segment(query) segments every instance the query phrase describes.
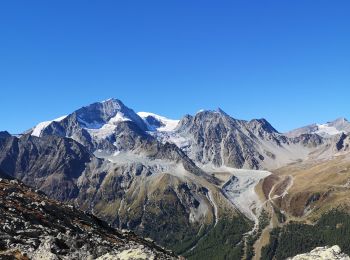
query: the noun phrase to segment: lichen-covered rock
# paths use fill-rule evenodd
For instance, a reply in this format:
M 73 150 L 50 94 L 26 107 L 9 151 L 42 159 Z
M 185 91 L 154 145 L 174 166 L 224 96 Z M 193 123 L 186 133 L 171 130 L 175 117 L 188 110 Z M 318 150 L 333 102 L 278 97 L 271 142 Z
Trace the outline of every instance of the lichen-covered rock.
M 174 255 L 151 242 L 141 238 L 130 232 L 120 232 L 112 228 L 104 222 L 92 215 L 81 211 L 72 206 L 49 199 L 44 194 L 40 194 L 16 180 L 0 179 L 0 259 L 42 260 L 75 259 L 114 259 L 131 259 L 175 259 Z

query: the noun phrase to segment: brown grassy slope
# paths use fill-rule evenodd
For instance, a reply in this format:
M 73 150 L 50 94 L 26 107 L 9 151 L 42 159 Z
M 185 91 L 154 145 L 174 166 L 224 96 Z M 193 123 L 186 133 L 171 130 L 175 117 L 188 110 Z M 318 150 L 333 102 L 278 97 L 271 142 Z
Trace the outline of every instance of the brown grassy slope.
M 288 218 L 316 219 L 324 212 L 332 208 L 340 208 L 350 211 L 350 154 L 336 157 L 329 160 L 319 161 L 311 161 L 289 165 L 274 171 L 274 173 L 263 181 L 262 188 L 266 199 L 271 190 L 271 197 L 280 195 L 283 191 L 286 185 L 285 181 L 287 177 L 293 177 L 293 184 L 286 195 L 282 197 L 274 199 L 274 204 L 287 213 Z

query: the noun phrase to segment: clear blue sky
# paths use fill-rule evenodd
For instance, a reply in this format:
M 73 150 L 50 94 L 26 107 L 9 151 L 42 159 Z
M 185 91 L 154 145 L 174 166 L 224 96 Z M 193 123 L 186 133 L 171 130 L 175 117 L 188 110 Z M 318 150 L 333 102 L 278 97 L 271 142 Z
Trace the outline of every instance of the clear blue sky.
M 174 118 L 179 118 L 187 113 L 192 114 L 201 109 L 213 109 L 220 107 L 229 114 L 239 119 L 266 118 L 279 130 L 283 131 L 314 122 L 323 122 L 342 116 L 350 118 L 350 1 L 311 0 L 221 1 L 162 0 L 92 1 L 65 0 L 55 1 L 20 1 L 12 0 L 0 2 L 0 129 L 18 133 L 44 120 L 49 120 L 68 113 L 84 105 L 112 97 L 118 98 L 136 111 L 150 111 Z

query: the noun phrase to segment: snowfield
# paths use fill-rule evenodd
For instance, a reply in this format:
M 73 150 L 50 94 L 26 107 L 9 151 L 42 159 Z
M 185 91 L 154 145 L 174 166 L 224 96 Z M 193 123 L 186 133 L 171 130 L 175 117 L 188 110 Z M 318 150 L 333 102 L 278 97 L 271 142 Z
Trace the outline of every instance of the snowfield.
M 318 124 L 318 129 L 315 133 L 320 135 L 323 136 L 330 136 L 340 134 L 344 132 L 345 131 L 339 131 L 336 127 L 332 126 L 329 126 L 329 124 Z
M 177 126 L 179 122 L 179 120 L 175 120 L 164 117 L 153 113 L 145 112 L 138 112 L 137 114 L 142 118 L 147 125 L 150 131 L 154 131 L 167 132 L 173 131 Z M 158 121 L 162 124 L 162 126 L 157 128 L 149 124 L 146 120 L 147 117 L 152 117 Z

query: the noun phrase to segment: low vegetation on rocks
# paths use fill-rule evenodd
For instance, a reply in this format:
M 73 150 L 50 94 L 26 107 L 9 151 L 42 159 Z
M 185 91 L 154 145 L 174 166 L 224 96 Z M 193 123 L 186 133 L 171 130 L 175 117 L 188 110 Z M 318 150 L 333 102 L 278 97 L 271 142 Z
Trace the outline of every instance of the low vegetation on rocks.
M 123 259 L 124 256 L 134 256 L 138 259 L 175 259 L 175 255 L 167 251 L 156 245 L 151 241 L 145 240 L 137 236 L 131 232 L 120 232 L 112 228 L 104 222 L 92 215 L 81 211 L 68 204 L 61 203 L 47 198 L 45 194 L 37 192 L 16 180 L 0 179 L 0 259 L 19 259 L 23 260 L 32 259 Z

